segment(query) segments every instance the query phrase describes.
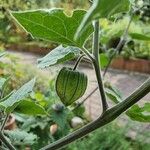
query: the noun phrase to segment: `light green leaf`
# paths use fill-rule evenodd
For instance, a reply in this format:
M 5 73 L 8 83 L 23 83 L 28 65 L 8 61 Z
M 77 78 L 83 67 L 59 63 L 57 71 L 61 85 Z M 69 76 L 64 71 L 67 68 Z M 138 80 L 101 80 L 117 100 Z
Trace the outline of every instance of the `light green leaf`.
M 109 57 L 106 55 L 108 54 L 102 53 L 100 55 L 100 65 L 102 69 L 106 67 L 109 61 Z
M 8 77 L 7 79 L 3 78 L 0 78 L 0 96 L 2 99 L 0 100 L 1 102 L 4 97 L 5 95 L 5 90 L 8 84 L 10 78 Z
M 2 102 L 8 99 L 16 90 L 11 91 L 8 95 L 7 94 L 4 98 L 0 99 L 0 102 Z
M 81 37 L 82 32 L 85 32 L 86 29 L 89 24 L 91 24 L 92 21 L 100 18 L 108 18 L 113 15 L 116 14 L 123 12 L 125 12 L 129 10 L 130 3 L 129 0 L 94 0 L 94 2 L 92 6 L 89 10 L 85 16 L 78 29 L 76 34 L 75 39 L 79 39 L 77 38 Z
M 145 34 L 133 33 L 128 34 L 132 37 L 131 38 L 138 40 L 149 41 L 150 41 L 150 36 L 144 35 Z
M 8 80 L 4 78 L 0 78 L 0 90 L 2 90 L 6 81 Z
M 150 122 L 150 103 L 145 103 L 144 107 L 139 107 L 137 104 L 131 107 L 126 113 L 130 118 L 131 119 L 135 121 L 144 122 Z
M 21 117 L 25 119 L 24 120 L 22 123 L 23 123 L 21 127 L 21 130 L 30 131 L 32 129 L 34 129 L 38 127 L 43 130 L 45 129 L 48 124 L 49 121 L 50 123 L 50 118 L 46 117 L 47 118 L 46 120 L 44 116 L 44 118 L 32 116 L 28 117 L 27 115 L 22 116 L 22 115 L 21 113 Z
M 145 112 L 150 112 L 150 103 L 145 103 L 144 107 L 142 109 L 143 113 L 144 112 L 147 111 Z
M 0 52 L 0 58 L 4 56 L 6 53 L 4 52 Z
M 31 145 L 35 143 L 37 139 L 37 136 L 35 134 L 24 132 L 26 131 L 21 131 L 17 129 L 18 130 L 11 130 L 13 131 L 6 130 L 5 132 L 6 136 L 8 136 L 11 141 L 14 145 Z
M 79 55 L 80 53 L 80 49 L 76 47 L 68 46 L 70 47 L 63 47 L 62 45 L 58 47 L 53 50 L 44 57 L 40 59 L 38 59 L 38 67 L 40 68 L 44 68 L 55 65 L 56 64 L 62 63 L 72 59 Z
M 13 111 L 20 102 L 22 100 L 27 96 L 28 96 L 29 93 L 32 92 L 35 82 L 35 78 L 33 79 L 27 83 L 25 84 L 19 89 L 12 94 L 9 98 L 4 101 L 0 103 L 0 107 L 4 108 L 6 113 L 9 113 Z
M 52 41 L 58 43 L 64 44 L 72 46 L 77 46 L 81 47 L 84 43 L 85 41 L 93 31 L 93 29 L 92 25 L 89 25 L 85 31 L 83 32 L 82 36 L 79 40 L 75 42 L 73 39 L 77 29 L 81 22 L 86 12 L 87 11 L 81 10 L 76 10 L 74 11 L 72 16 L 67 16 L 63 11 L 63 9 L 57 9 L 59 8 L 55 9 L 43 10 L 39 10 L 20 12 L 12 12 L 12 16 L 17 20 L 27 32 L 31 33 L 32 36 L 36 38 Z
M 17 107 L 16 106 L 15 112 L 28 115 L 45 115 L 46 113 L 45 109 L 41 106 L 33 101 L 29 100 L 25 100 L 21 101 Z
M 118 96 L 118 95 L 111 90 L 106 88 L 105 91 L 108 98 L 112 101 L 117 104 L 118 103 L 122 101 L 123 100 L 119 97 Z
M 105 91 L 108 98 L 115 103 L 116 103 L 116 104 L 121 102 L 122 100 L 122 95 L 120 91 L 115 87 L 111 85 L 111 84 L 106 82 L 105 85 Z

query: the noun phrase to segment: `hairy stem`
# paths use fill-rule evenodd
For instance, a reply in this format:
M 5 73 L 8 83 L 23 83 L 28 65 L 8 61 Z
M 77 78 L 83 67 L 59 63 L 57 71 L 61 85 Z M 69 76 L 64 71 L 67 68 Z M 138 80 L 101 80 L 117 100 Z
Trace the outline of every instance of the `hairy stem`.
M 102 78 L 100 65 L 99 54 L 99 22 L 98 20 L 94 22 L 94 30 L 95 28 L 93 42 L 94 43 L 93 46 L 93 54 L 95 59 L 94 59 L 93 63 L 97 79 L 98 83 L 98 85 L 101 97 L 102 103 L 103 113 L 107 110 L 108 106 L 105 93 L 104 86 Z
M 128 97 L 123 101 L 110 109 L 109 109 L 105 112 L 96 120 L 82 128 L 74 132 L 59 140 L 55 142 L 40 149 L 41 150 L 55 150 L 61 148 L 70 143 L 82 137 L 83 137 L 89 133 L 107 124 L 115 119 L 121 114 L 133 105 L 150 92 L 150 78 L 145 82 L 144 82 L 142 86 L 141 86 L 137 89 Z

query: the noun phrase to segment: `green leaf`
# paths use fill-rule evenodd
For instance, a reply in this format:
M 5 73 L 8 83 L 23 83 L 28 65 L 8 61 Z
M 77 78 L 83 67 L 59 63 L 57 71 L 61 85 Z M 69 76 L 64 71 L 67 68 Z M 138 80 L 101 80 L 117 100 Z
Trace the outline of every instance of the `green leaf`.
M 33 79 L 27 83 L 25 84 L 19 89 L 12 94 L 9 98 L 4 101 L 0 103 L 0 107 L 4 108 L 6 113 L 9 113 L 13 111 L 20 102 L 22 100 L 27 96 L 28 96 L 29 93 L 33 91 L 32 90 L 34 86 L 35 82 L 35 78 Z
M 3 78 L 0 78 L 0 96 L 2 99 L 0 100 L 1 102 L 4 97 L 5 95 L 5 90 L 8 84 L 10 78 L 8 77 L 7 79 Z
M 118 98 L 118 95 L 111 90 L 109 89 L 105 89 L 106 94 L 108 98 L 112 101 L 117 104 L 118 103 L 122 101 L 122 98 L 121 100 L 119 96 Z
M 129 0 L 94 0 L 94 3 L 85 16 L 78 29 L 75 37 L 77 40 L 80 36 L 81 37 L 82 32 L 85 32 L 86 29 L 89 24 L 91 24 L 92 21 L 100 18 L 108 18 L 113 15 L 116 14 L 123 12 L 125 12 L 129 10 L 130 3 Z
M 50 121 L 50 118 L 46 117 L 46 119 L 44 115 L 44 117 L 40 117 L 30 116 L 31 117 L 24 115 L 23 117 L 22 114 L 18 114 L 21 115 L 22 118 L 25 119 L 22 123 L 21 130 L 30 131 L 32 129 L 36 129 L 38 126 L 41 130 L 45 130 L 43 129 L 46 128 L 46 127 Z
M 40 92 L 36 91 L 37 92 L 32 92 L 32 94 L 30 95 L 32 99 L 33 99 L 40 105 L 44 107 L 44 106 L 48 105 L 48 101 L 47 100 L 46 101 L 47 97 L 45 97 L 45 95 Z
M 145 103 L 144 107 L 139 107 L 137 104 L 131 107 L 126 113 L 130 118 L 131 119 L 135 121 L 144 122 L 150 122 L 150 103 Z
M 31 145 L 35 143 L 37 139 L 37 136 L 35 134 L 24 132 L 26 131 L 21 131 L 17 129 L 18 130 L 11 130 L 13 131 L 6 130 L 5 133 L 8 138 L 9 136 L 9 138 L 14 145 Z
M 8 80 L 4 78 L 0 78 L 0 90 L 2 90 L 4 86 L 6 81 Z
M 111 85 L 111 84 L 106 82 L 105 85 L 105 91 L 108 98 L 115 103 L 116 103 L 116 104 L 121 102 L 122 100 L 122 95 L 119 90 L 115 87 Z
M 66 47 L 66 48 L 61 45 L 61 46 L 58 47 L 53 50 L 44 57 L 40 59 L 38 59 L 38 67 L 40 68 L 44 68 L 55 65 L 56 64 L 62 63 L 66 61 L 70 60 L 74 58 L 80 54 L 80 49 L 76 47 L 71 47 L 73 46 Z
M 16 90 L 11 91 L 8 95 L 7 94 L 4 98 L 0 99 L 0 102 L 2 102 L 8 99 Z
M 4 52 L 0 52 L 0 58 L 4 56 L 6 53 Z
M 20 12 L 12 12 L 12 14 L 18 22 L 27 32 L 31 33 L 32 36 L 36 38 L 41 39 L 52 41 L 58 43 L 64 44 L 72 46 L 77 46 L 81 47 L 84 43 L 85 41 L 93 31 L 93 29 L 92 25 L 89 25 L 85 31 L 83 32 L 82 36 L 79 40 L 75 42 L 73 39 L 77 29 L 81 22 L 86 12 L 87 11 L 81 10 L 76 10 L 74 11 L 72 16 L 67 16 L 63 11 L 63 9 L 51 9 L 47 10 L 39 10 Z
M 45 115 L 46 113 L 45 109 L 44 108 L 33 101 L 29 100 L 22 100 L 24 101 L 20 102 L 18 106 L 16 107 L 15 112 L 28 115 Z
M 103 53 L 101 53 L 99 57 L 100 57 L 100 65 L 102 69 L 106 67 L 109 61 L 109 56 L 108 58 L 107 54 Z
M 142 35 L 144 34 L 134 33 L 130 33 L 129 36 L 130 34 L 131 38 L 138 40 L 149 41 L 150 41 L 150 36 Z

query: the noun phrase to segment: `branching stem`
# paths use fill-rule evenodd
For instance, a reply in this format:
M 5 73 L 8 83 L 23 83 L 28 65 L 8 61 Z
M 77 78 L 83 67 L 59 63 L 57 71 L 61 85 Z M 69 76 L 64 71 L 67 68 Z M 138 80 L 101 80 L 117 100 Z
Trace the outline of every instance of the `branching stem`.
M 128 34 L 128 31 L 130 27 L 133 17 L 132 15 L 127 26 L 127 28 L 126 28 L 122 37 L 116 48 L 116 49 L 112 55 L 112 56 L 109 61 L 108 64 L 105 69 L 103 75 L 104 78 L 106 74 L 111 63 L 113 59 L 116 55 L 119 50 L 122 46 L 123 45 L 124 45 L 126 39 Z M 98 90 L 98 86 L 96 87 L 92 90 L 90 94 L 89 94 L 81 101 L 77 107 L 81 105 L 90 97 Z
M 101 97 L 102 103 L 103 113 L 107 110 L 108 106 L 105 93 L 103 81 L 101 73 L 101 70 L 99 56 L 99 20 L 97 20 L 94 22 L 94 26 L 95 32 L 94 30 L 93 45 L 93 54 L 95 59 L 93 60 L 93 64 L 95 71 L 98 83 L 98 85 Z
M 126 41 L 126 39 L 128 35 L 128 31 L 130 27 L 133 17 L 133 14 L 130 18 L 129 22 L 127 26 L 121 39 L 120 40 L 120 41 L 117 46 L 109 61 L 104 71 L 103 76 L 105 76 L 106 72 L 107 74 L 108 68 L 109 68 L 111 63 L 113 59 L 119 51 L 124 45 Z
M 59 140 L 55 142 L 40 149 L 41 150 L 55 150 L 61 148 L 70 143 L 82 137 L 83 137 L 89 133 L 107 124 L 115 119 L 121 114 L 133 105 L 150 92 L 150 78 L 145 82 L 144 82 L 142 86 L 137 89 L 128 97 L 123 101 L 110 109 L 109 109 L 105 112 L 96 120 L 80 129 L 74 132 Z

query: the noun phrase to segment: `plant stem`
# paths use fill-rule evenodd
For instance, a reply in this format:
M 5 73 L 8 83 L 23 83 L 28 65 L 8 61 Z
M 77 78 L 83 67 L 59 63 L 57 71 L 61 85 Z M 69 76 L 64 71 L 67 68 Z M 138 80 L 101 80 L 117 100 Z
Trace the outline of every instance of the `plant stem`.
M 128 34 L 128 31 L 130 27 L 133 17 L 132 15 L 131 17 L 127 26 L 127 27 L 124 32 L 123 36 L 117 46 L 116 49 L 113 54 L 108 63 L 108 65 L 107 65 L 105 70 L 104 71 L 103 76 L 104 78 L 106 74 L 111 63 L 113 59 L 116 55 L 120 48 L 124 45 L 126 38 Z M 92 90 L 90 94 L 86 96 L 83 100 L 78 106 L 82 105 L 86 100 L 90 97 L 98 90 L 98 86 L 95 88 L 94 88 L 93 92 Z
M 84 54 L 80 56 L 77 61 L 73 69 L 74 70 L 76 70 L 80 62 L 85 55 Z
M 9 114 L 6 114 L 6 116 L 2 124 L 0 131 L 3 132 L 4 128 L 9 116 Z
M 99 128 L 107 124 L 115 119 L 121 114 L 133 105 L 150 92 L 150 78 L 145 82 L 144 82 L 142 86 L 141 86 L 136 90 L 128 97 L 123 101 L 110 109 L 109 109 L 105 112 L 96 120 L 82 128 L 74 132 L 59 140 L 55 142 L 40 149 L 41 150 L 55 150 L 61 148 L 70 143 L 78 139 Z
M 0 131 L 0 138 L 3 143 L 10 149 L 8 150 L 16 150 L 14 146 L 5 138 L 4 134 Z
M 81 49 L 83 53 L 87 55 L 89 59 L 93 62 L 94 58 L 92 54 L 84 47 L 81 48 Z
M 65 146 L 66 145 L 67 145 L 72 142 L 84 136 L 89 133 L 98 128 L 98 120 L 97 120 L 93 122 L 78 130 L 74 132 L 59 140 L 55 142 L 40 149 L 41 150 L 56 150 Z M 101 123 L 102 125 L 102 122 Z
M 72 111 L 77 108 L 79 107 L 90 97 L 97 91 L 98 87 L 96 87 L 92 92 L 85 97 L 82 101 L 78 103 L 76 107 L 74 107 Z
M 105 93 L 104 86 L 102 78 L 101 71 L 99 56 L 99 20 L 98 20 L 94 22 L 94 30 L 95 28 L 93 42 L 94 43 L 93 46 L 93 54 L 95 59 L 94 59 L 93 63 L 97 79 L 98 83 L 98 85 L 101 97 L 102 103 L 103 113 L 107 110 L 108 106 Z
M 146 95 L 150 92 L 150 78 L 148 79 L 139 87 L 128 97 L 123 101 L 119 103 L 115 106 L 110 109 L 109 110 L 107 113 L 108 114 L 107 117 L 113 119 L 114 117 L 114 119 L 116 118 L 125 111 L 140 100 Z
M 122 47 L 122 45 L 123 47 L 126 41 L 126 39 L 128 35 L 128 31 L 130 27 L 133 17 L 133 13 L 132 16 L 131 16 L 128 24 L 121 39 L 120 40 L 120 41 L 117 46 L 109 61 L 104 71 L 103 76 L 105 76 L 105 75 L 108 70 L 108 68 L 109 68 L 111 63 L 113 59 Z

